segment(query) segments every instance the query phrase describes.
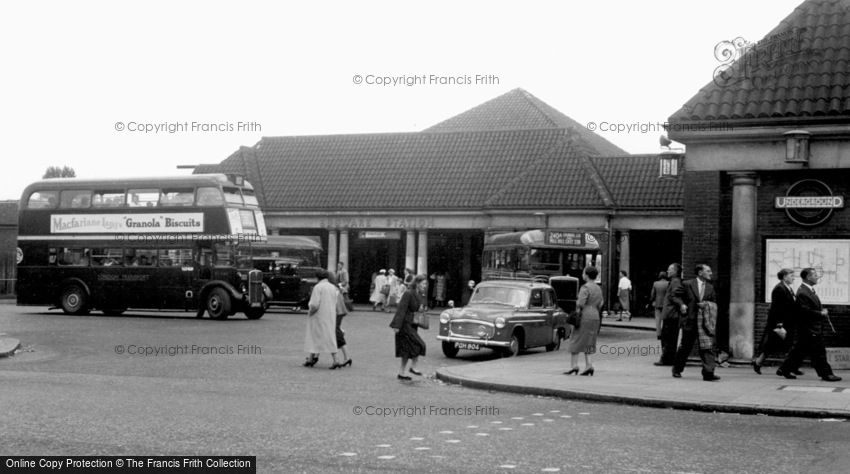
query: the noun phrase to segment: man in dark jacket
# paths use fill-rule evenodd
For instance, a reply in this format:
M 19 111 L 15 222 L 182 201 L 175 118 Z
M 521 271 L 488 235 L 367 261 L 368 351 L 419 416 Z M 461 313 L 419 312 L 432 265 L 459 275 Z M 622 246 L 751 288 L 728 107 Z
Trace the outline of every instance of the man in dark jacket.
M 828 312 L 823 308 L 820 300 L 815 291 L 814 287 L 818 281 L 819 277 L 815 268 L 805 268 L 799 273 L 803 281 L 798 290 L 796 296 L 798 323 L 797 340 L 782 365 L 777 371 L 777 375 L 790 379 L 797 378 L 793 373 L 800 365 L 805 354 L 809 355 L 813 366 L 822 380 L 830 382 L 840 381 L 842 379 L 833 374 L 831 367 L 827 361 L 825 347 L 823 339 L 823 323 L 828 320 Z
M 682 283 L 682 287 L 678 292 L 683 303 L 679 308 L 682 315 L 681 325 L 682 331 L 682 341 L 677 352 L 672 372 L 673 377 L 680 378 L 688 357 L 695 343 L 699 342 L 699 353 L 702 360 L 702 376 L 704 381 L 716 381 L 721 378 L 714 374 L 716 362 L 713 349 L 700 335 L 701 330 L 699 324 L 699 312 L 710 302 L 716 303 L 716 294 L 711 284 L 712 270 L 708 265 L 698 264 L 695 269 L 697 277 Z
M 677 263 L 671 263 L 667 270 L 667 275 L 669 279 L 669 283 L 666 289 L 663 308 L 661 315 L 662 320 L 661 341 L 662 353 L 659 361 L 655 362 L 654 365 L 659 366 L 671 366 L 674 364 L 675 354 L 679 337 L 680 321 L 680 307 L 685 304 L 680 295 L 682 286 L 681 275 L 681 265 Z
M 761 366 L 768 352 L 775 352 L 782 349 L 784 339 L 777 331 L 784 331 L 786 338 L 791 337 L 797 307 L 792 286 L 795 279 L 794 269 L 784 268 L 778 272 L 777 277 L 780 280 L 771 292 L 771 301 L 767 321 L 757 353 L 752 362 L 753 369 L 756 373 L 761 374 Z M 795 374 L 802 375 L 798 370 Z

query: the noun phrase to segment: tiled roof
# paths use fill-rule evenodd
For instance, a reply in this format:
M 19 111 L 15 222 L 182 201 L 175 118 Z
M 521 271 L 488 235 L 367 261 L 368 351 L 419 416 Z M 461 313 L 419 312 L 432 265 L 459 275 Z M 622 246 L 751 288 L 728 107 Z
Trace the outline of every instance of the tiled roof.
M 658 208 L 683 209 L 683 183 L 681 176 L 669 179 L 659 179 L 659 155 L 635 155 L 604 157 L 592 157 L 591 159 L 599 172 L 614 200 L 619 208 Z
M 428 208 L 463 209 L 546 207 L 598 207 L 604 204 L 577 163 L 577 152 L 566 130 L 548 129 L 457 133 L 411 133 L 278 137 L 264 138 L 257 144 L 252 156 L 241 150 L 222 162 L 220 172 L 246 172 L 256 188 L 261 188 L 261 205 L 268 210 L 349 210 L 369 208 L 398 209 Z M 563 192 L 572 185 L 581 192 Z M 252 167 L 257 169 L 252 178 Z
M 18 222 L 18 201 L 0 201 L 0 226 L 17 226 Z
M 622 155 L 628 153 L 559 111 L 555 109 L 523 89 L 517 88 L 471 109 L 428 128 L 424 132 L 437 132 L 499 130 L 546 129 L 547 128 L 571 129 L 582 138 L 591 154 L 608 155 Z
M 261 205 L 268 211 L 302 211 L 382 209 L 595 209 L 613 207 L 681 207 L 681 186 L 657 180 L 658 163 L 656 155 L 588 158 L 583 147 L 575 147 L 575 137 L 566 129 L 545 129 L 447 133 L 420 133 L 265 137 L 253 148 L 241 149 L 222 162 L 217 172 L 245 173 L 258 191 Z
M 799 6 L 760 42 L 748 45 L 743 41 L 731 41 L 721 45 L 716 54 L 730 53 L 730 60 L 737 59 L 725 73 L 705 86 L 679 110 L 670 117 L 670 123 L 694 121 L 721 120 L 743 121 L 755 124 L 789 121 L 850 122 L 850 0 L 807 0 Z

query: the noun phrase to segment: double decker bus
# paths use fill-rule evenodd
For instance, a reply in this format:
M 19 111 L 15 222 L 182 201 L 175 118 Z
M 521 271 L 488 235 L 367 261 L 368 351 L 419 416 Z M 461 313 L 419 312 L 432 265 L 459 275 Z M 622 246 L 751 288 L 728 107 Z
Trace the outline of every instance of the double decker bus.
M 513 279 L 537 279 L 545 281 L 554 276 L 570 276 L 580 280 L 583 270 L 587 266 L 600 266 L 599 244 L 593 235 L 580 231 L 545 230 L 528 230 L 528 231 L 494 234 L 485 238 L 482 260 L 482 279 L 508 278 Z
M 601 257 L 598 241 L 592 234 L 576 230 L 532 230 L 489 235 L 485 240 L 482 258 L 482 279 L 513 279 L 548 282 L 555 290 L 559 307 L 569 313 L 575 309 L 578 292 L 584 268 L 588 266 L 594 266 L 601 270 Z M 596 281 L 601 282 L 601 271 Z
M 18 305 L 48 305 L 78 316 L 97 309 L 108 315 L 119 315 L 128 309 L 193 310 L 200 318 L 206 311 L 212 319 L 222 319 L 241 311 L 250 319 L 262 318 L 270 293 L 263 285 L 261 272 L 254 269 L 251 262 L 251 243 L 266 239 L 265 223 L 251 185 L 238 176 L 210 174 L 171 177 L 112 179 L 88 179 L 66 178 L 44 180 L 28 185 L 20 201 L 16 292 Z
M 252 255 L 254 268 L 263 271 L 263 281 L 271 292 L 271 297 L 268 301 L 268 305 L 283 306 L 294 310 L 307 308 L 312 290 L 318 280 L 316 276 L 317 271 L 323 267 L 323 250 L 320 237 L 299 235 L 270 235 L 265 242 L 252 244 L 253 253 Z

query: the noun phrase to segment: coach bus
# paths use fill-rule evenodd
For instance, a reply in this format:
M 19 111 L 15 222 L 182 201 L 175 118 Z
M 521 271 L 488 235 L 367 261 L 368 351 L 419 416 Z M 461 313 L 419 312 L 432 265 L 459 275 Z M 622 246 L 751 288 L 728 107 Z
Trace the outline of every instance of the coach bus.
M 190 176 L 116 179 L 48 179 L 31 184 L 24 191 L 20 202 L 16 293 L 18 305 L 48 305 L 78 316 L 97 309 L 108 315 L 119 315 L 128 309 L 191 310 L 200 318 L 206 311 L 212 319 L 222 319 L 241 311 L 251 320 L 263 316 L 270 293 L 263 285 L 261 272 L 254 269 L 251 260 L 251 244 L 266 239 L 265 223 L 251 185 L 239 176 L 216 174 Z
M 587 266 L 596 266 L 601 269 L 599 245 L 595 237 L 588 233 L 580 231 L 542 230 L 528 230 L 528 231 L 494 234 L 485 238 L 482 260 L 482 279 L 508 278 L 513 279 L 534 279 L 546 281 L 555 276 L 571 276 L 581 281 L 582 270 Z
M 252 244 L 253 253 L 252 255 L 254 268 L 263 271 L 263 281 L 271 292 L 271 297 L 267 304 L 294 309 L 306 309 L 313 288 L 318 281 L 316 275 L 317 271 L 323 267 L 323 250 L 320 237 L 316 236 L 290 235 L 270 235 L 265 242 Z

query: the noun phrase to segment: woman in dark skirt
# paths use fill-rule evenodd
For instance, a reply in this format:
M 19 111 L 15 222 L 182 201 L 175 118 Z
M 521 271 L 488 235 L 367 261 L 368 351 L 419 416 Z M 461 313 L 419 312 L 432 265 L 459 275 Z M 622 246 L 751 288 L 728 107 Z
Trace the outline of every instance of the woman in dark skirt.
M 414 314 L 421 309 L 424 301 L 420 295 L 426 288 L 428 278 L 424 275 L 417 275 L 399 301 L 397 310 L 390 326 L 395 332 L 395 356 L 401 358 L 400 370 L 397 377 L 401 380 L 412 380 L 405 372 L 408 361 L 411 362 L 409 372 L 415 375 L 423 375 L 416 368 L 419 356 L 425 356 L 426 350 L 426 345 L 417 332 L 417 327 L 414 323 Z

